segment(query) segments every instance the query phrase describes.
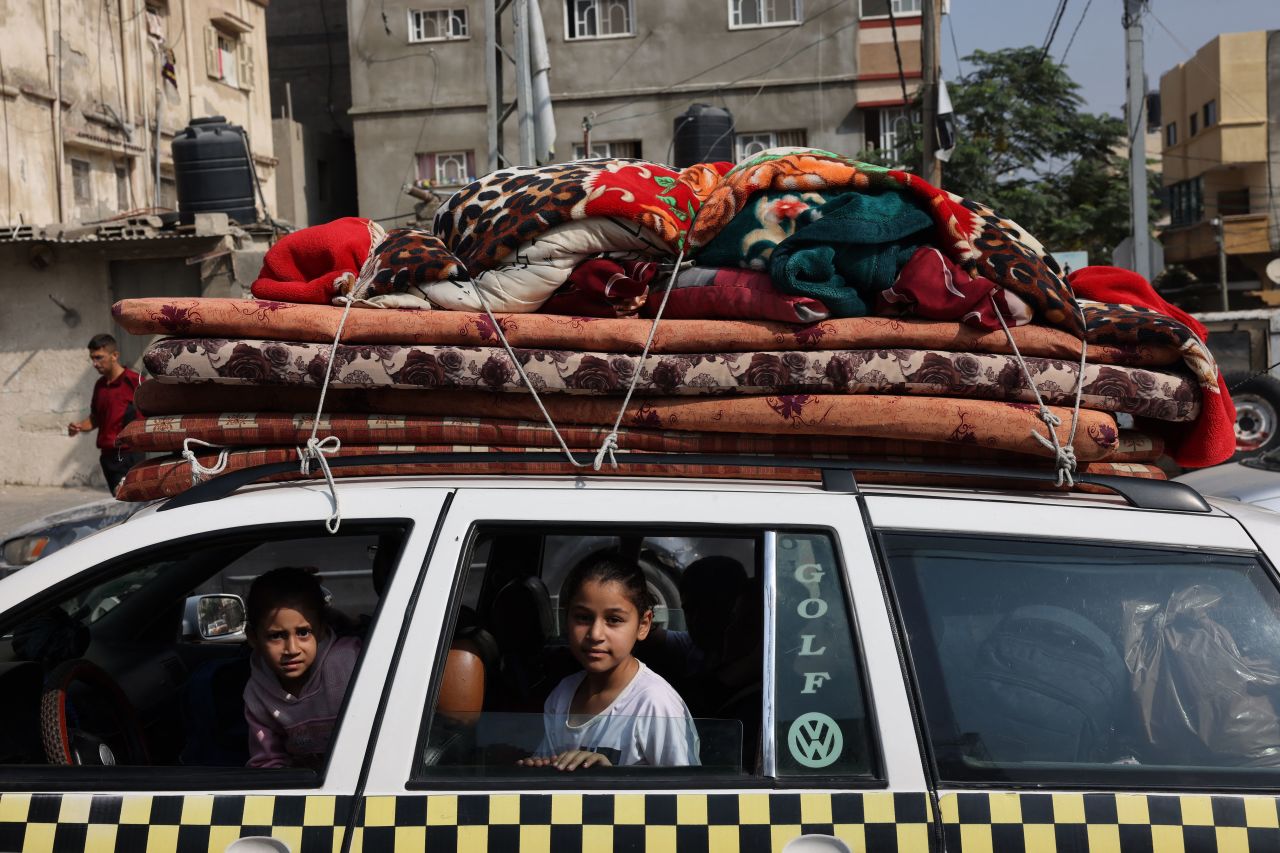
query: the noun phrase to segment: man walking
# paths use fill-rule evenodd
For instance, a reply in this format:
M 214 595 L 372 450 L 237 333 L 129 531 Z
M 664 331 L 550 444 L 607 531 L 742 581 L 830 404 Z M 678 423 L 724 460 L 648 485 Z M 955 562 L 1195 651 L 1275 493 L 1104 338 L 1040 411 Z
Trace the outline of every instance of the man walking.
M 131 408 L 135 391 L 142 380 L 140 374 L 122 365 L 116 340 L 111 334 L 96 334 L 88 344 L 91 363 L 100 376 L 94 386 L 89 417 L 81 421 L 68 424 L 68 435 L 72 436 L 95 429 L 99 430 L 96 443 L 100 453 L 100 462 L 109 490 L 114 495 L 117 486 L 132 465 L 141 460 L 141 455 L 120 453 L 115 446 L 116 439 L 125 424 L 126 414 Z

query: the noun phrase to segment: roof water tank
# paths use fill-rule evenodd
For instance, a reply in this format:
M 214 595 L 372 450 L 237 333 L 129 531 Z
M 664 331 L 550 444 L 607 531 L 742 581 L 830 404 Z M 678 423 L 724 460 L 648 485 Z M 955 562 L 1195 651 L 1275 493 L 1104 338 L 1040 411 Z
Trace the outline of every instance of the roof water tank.
M 683 113 L 675 118 L 673 128 L 674 166 L 684 168 L 701 162 L 734 161 L 734 127 L 732 115 L 726 110 L 704 104 L 693 104 Z
M 175 137 L 172 146 L 180 223 L 192 224 L 196 213 L 222 212 L 237 223 L 246 224 L 256 221 L 257 215 L 254 199 L 254 178 L 243 128 L 229 123 L 222 115 L 195 119 Z

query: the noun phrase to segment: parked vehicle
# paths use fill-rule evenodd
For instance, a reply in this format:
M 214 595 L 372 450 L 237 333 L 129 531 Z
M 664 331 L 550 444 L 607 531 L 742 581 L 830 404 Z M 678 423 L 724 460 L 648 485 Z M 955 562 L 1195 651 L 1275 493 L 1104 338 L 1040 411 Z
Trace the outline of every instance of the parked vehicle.
M 140 508 L 141 504 L 121 502 L 111 499 L 90 502 L 49 514 L 9 532 L 0 547 L 0 576 L 6 575 L 104 528 L 127 519 Z
M 1238 461 L 1189 472 L 1177 478 L 1205 495 L 1226 498 L 1256 505 L 1267 509 L 1280 511 L 1280 452 L 1273 451 L 1248 457 Z
M 1089 477 L 1106 495 L 992 487 L 1000 471 L 979 468 L 952 486 L 858 485 L 845 463 L 820 460 L 823 483 L 643 477 L 419 476 L 338 480 L 342 526 L 329 535 L 330 490 L 315 482 L 229 486 L 217 477 L 0 582 L 1 704 L 0 849 L 140 849 L 402 850 L 1149 850 L 1280 850 L 1280 516 L 1234 502 L 1207 501 L 1184 483 Z M 638 654 L 682 693 L 700 737 L 697 766 L 601 766 L 573 772 L 517 765 L 543 738 L 545 696 L 571 668 L 556 609 L 567 563 L 601 544 L 662 565 L 668 609 L 682 611 L 680 576 L 695 558 L 715 554 L 737 561 L 748 580 L 720 602 L 735 617 L 720 626 L 719 651 L 696 662 L 639 645 Z M 313 566 L 364 647 L 323 767 L 249 770 L 241 692 L 247 672 L 242 599 L 253 576 L 278 565 Z
M 1280 309 L 1259 309 L 1205 313 L 1196 315 L 1209 331 L 1208 345 L 1225 378 L 1237 411 L 1237 458 L 1280 448 L 1280 373 L 1276 372 L 1280 359 Z

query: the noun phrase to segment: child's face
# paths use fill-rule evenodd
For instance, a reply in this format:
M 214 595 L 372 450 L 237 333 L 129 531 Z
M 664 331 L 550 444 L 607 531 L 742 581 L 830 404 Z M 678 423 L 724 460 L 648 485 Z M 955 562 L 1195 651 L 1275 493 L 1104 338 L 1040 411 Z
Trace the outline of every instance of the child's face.
M 254 645 L 286 688 L 300 685 L 315 662 L 318 644 L 317 635 L 319 620 L 293 605 L 283 605 L 270 613 L 257 628 Z
M 624 586 L 616 581 L 604 582 L 589 580 L 583 583 L 570 605 L 568 615 L 568 635 L 570 651 L 587 672 L 603 673 L 611 671 L 630 657 L 634 644 L 648 635 L 653 615 L 648 611 L 641 615 L 626 593 Z

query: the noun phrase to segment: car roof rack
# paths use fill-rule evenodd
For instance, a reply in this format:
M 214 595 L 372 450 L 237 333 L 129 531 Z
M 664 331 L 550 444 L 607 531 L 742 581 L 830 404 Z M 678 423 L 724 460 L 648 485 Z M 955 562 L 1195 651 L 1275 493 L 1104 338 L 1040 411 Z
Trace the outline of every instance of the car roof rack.
M 753 455 L 622 453 L 615 456 L 620 464 L 734 466 L 821 470 L 821 486 L 828 492 L 858 494 L 856 471 L 918 474 L 965 479 L 1040 482 L 1057 486 L 1056 471 L 940 462 L 850 458 L 801 458 Z M 1197 491 L 1185 483 L 1122 476 L 1079 473 L 1073 476 L 1076 483 L 1104 488 L 1123 498 L 1130 505 L 1140 509 L 1205 513 L 1212 509 Z M 495 452 L 395 453 L 327 458 L 329 468 L 425 464 L 542 463 L 564 462 L 564 458 L 559 452 Z M 268 477 L 298 471 L 298 462 L 281 462 L 245 468 L 225 473 L 195 485 L 165 502 L 159 512 L 217 500 Z M 596 472 L 586 468 L 579 476 L 589 476 Z

